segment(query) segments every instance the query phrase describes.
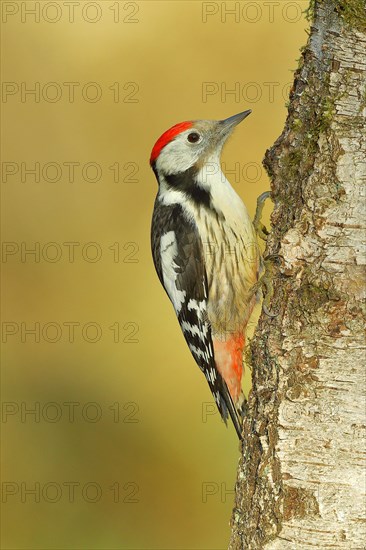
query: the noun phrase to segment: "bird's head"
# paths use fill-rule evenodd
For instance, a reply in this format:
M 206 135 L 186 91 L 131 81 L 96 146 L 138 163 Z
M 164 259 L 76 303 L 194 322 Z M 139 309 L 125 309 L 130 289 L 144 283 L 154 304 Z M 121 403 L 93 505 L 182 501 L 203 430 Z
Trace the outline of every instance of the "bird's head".
M 247 110 L 223 120 L 207 120 L 189 121 L 178 123 L 162 134 L 155 144 L 151 152 L 150 163 L 152 167 L 157 175 L 167 176 L 182 173 L 194 167 L 198 170 L 203 167 L 208 160 L 214 158 L 219 158 L 223 145 L 232 132 L 235 127 L 251 113 L 251 110 Z

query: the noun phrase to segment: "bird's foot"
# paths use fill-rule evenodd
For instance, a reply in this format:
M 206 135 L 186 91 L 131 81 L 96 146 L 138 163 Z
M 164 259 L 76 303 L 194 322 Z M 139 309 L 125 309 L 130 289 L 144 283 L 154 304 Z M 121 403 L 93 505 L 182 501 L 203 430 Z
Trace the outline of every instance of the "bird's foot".
M 257 204 L 255 216 L 253 221 L 253 225 L 255 229 L 257 234 L 262 240 L 266 241 L 269 233 L 267 229 L 261 221 L 262 214 L 264 206 L 266 199 L 270 197 L 270 192 L 268 191 L 261 194 L 257 199 Z
M 264 259 L 264 265 L 265 269 L 260 281 L 262 288 L 262 293 L 263 297 L 262 308 L 265 314 L 271 318 L 278 316 L 278 313 L 271 311 L 270 306 L 274 294 L 273 283 L 273 266 L 274 268 L 273 259 L 274 259 L 280 256 L 274 254 L 269 256 Z

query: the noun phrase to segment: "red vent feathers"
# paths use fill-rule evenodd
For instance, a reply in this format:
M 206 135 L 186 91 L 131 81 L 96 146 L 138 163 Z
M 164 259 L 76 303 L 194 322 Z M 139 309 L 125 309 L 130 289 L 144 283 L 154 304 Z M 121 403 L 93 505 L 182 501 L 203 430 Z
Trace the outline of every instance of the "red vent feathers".
M 179 134 L 188 128 L 192 127 L 193 123 L 192 121 L 185 121 L 187 122 L 182 122 L 175 125 L 162 134 L 156 142 L 152 150 L 150 158 L 150 163 L 151 165 L 155 162 L 163 148 Z

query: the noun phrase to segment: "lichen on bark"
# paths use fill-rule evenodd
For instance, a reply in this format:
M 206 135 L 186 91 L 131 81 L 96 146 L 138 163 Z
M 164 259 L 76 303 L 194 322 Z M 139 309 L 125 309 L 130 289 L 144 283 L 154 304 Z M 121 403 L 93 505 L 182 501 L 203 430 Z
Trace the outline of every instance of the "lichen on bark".
M 314 18 L 308 42 L 303 51 L 290 96 L 288 115 L 284 130 L 273 146 L 267 151 L 264 163 L 270 176 L 274 203 L 271 233 L 268 240 L 266 253 L 274 258 L 274 295 L 272 309 L 280 314 L 273 320 L 262 313 L 250 351 L 253 374 L 253 388 L 248 400 L 248 414 L 244 422 L 244 440 L 238 472 L 230 549 L 345 548 L 361 548 L 366 535 L 361 529 L 363 516 L 363 473 L 362 436 L 366 436 L 365 402 L 363 372 L 364 348 L 363 329 L 365 317 L 362 303 L 364 299 L 365 227 L 364 203 L 366 175 L 365 113 L 366 55 L 365 17 L 359 0 L 322 0 L 310 6 Z

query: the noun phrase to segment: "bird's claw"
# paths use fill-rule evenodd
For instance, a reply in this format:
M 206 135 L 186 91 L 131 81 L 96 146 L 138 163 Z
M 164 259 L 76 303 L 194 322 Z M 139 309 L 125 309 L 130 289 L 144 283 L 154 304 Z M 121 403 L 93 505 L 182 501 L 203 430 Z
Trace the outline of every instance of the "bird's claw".
M 281 259 L 282 261 L 283 257 L 281 254 L 279 254 L 273 253 L 275 254 L 269 254 L 263 257 L 264 261 L 267 262 L 272 262 L 274 260 Z
M 264 303 L 262 307 L 262 308 L 264 312 L 268 317 L 273 318 L 277 317 L 279 314 L 280 313 L 275 313 L 270 311 Z
M 257 199 L 257 204 L 255 216 L 253 221 L 253 225 L 255 229 L 257 234 L 261 239 L 266 241 L 269 233 L 264 224 L 262 224 L 261 220 L 264 204 L 266 199 L 270 197 L 270 192 L 266 191 L 261 194 Z
M 278 257 L 277 253 L 272 255 L 270 255 L 264 259 L 265 270 L 263 275 L 260 280 L 262 287 L 262 293 L 264 297 L 263 299 L 262 308 L 263 311 L 268 317 L 273 318 L 277 317 L 279 313 L 272 312 L 270 308 L 270 303 L 272 299 L 274 292 L 272 282 L 272 273 L 273 269 L 272 258 Z
M 257 205 L 263 202 L 265 202 L 266 199 L 270 197 L 271 193 L 270 191 L 265 191 L 267 192 L 263 192 L 257 199 Z
M 271 254 L 264 258 L 265 270 L 263 275 L 260 280 L 260 286 L 264 287 L 262 293 L 264 297 L 262 307 L 263 311 L 268 317 L 273 318 L 277 317 L 279 313 L 272 312 L 270 308 L 270 303 L 273 296 L 273 288 L 271 280 L 272 278 L 272 261 L 280 256 L 277 254 Z M 262 240 L 266 241 L 269 232 L 261 221 L 262 214 L 265 202 L 271 195 L 270 191 L 265 191 L 257 199 L 257 204 L 255 216 L 253 221 L 253 225 L 257 234 Z

